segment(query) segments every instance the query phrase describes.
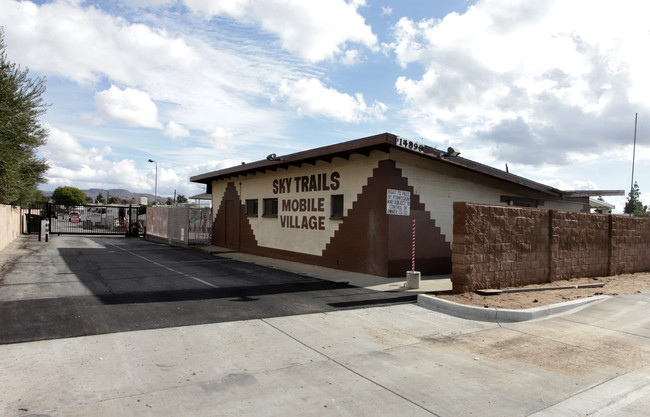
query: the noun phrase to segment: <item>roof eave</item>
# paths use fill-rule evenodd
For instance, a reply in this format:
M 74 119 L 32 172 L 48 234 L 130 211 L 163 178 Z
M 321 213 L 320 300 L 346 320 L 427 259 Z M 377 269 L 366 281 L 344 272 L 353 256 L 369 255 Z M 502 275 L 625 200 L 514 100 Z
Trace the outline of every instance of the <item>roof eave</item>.
M 395 144 L 396 135 L 388 133 L 384 133 L 378 135 L 322 147 L 287 155 L 277 157 L 275 160 L 262 160 L 194 176 L 190 177 L 190 181 L 194 182 L 207 184 L 216 178 L 245 175 L 268 170 L 275 170 L 279 168 L 285 168 L 292 165 L 297 166 L 304 163 L 314 163 L 318 160 L 323 160 L 330 161 L 334 157 L 348 158 L 350 154 L 355 153 L 369 154 L 373 149 L 383 149 L 387 150 L 391 144 Z
M 511 183 L 548 195 L 558 198 L 577 198 L 593 196 L 601 196 L 624 195 L 624 190 L 580 190 L 564 191 L 486 165 L 457 156 L 451 157 L 446 157 L 444 152 L 428 146 L 424 146 L 424 153 L 397 146 L 397 136 L 388 132 L 377 135 L 281 156 L 274 160 L 262 160 L 194 176 L 190 178 L 191 182 L 210 184 L 212 180 L 252 174 L 269 170 L 275 171 L 279 168 L 286 168 L 290 166 L 299 166 L 305 163 L 315 164 L 319 160 L 331 161 L 334 157 L 349 158 L 349 154 L 358 153 L 367 155 L 373 150 L 379 149 L 387 151 L 392 147 L 408 152 L 412 152 L 459 168 Z
M 598 196 L 621 196 L 625 195 L 625 190 L 566 190 L 562 192 L 563 197 L 570 198 L 580 198 Z

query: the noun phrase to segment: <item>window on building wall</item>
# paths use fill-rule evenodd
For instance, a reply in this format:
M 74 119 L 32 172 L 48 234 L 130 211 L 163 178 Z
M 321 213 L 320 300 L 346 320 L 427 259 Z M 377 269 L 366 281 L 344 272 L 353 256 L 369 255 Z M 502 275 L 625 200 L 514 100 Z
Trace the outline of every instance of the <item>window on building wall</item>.
M 248 216 L 258 216 L 258 199 L 247 199 L 245 202 L 245 214 Z
M 267 199 L 263 199 L 263 217 L 277 217 L 278 211 L 278 199 L 276 198 L 269 198 Z
M 511 206 L 524 207 L 530 207 L 535 208 L 544 206 L 543 201 L 534 199 L 512 196 L 506 196 L 502 195 L 499 200 L 503 203 L 506 203 Z
M 343 217 L 344 197 L 341 193 L 340 195 L 331 195 L 331 213 L 330 218 L 335 219 L 340 219 Z

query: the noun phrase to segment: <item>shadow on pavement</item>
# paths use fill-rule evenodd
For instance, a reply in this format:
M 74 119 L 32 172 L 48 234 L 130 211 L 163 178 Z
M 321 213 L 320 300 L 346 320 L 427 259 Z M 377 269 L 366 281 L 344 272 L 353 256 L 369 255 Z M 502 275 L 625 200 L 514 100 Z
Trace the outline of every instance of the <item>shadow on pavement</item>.
M 0 344 L 160 328 L 316 313 L 384 304 L 416 302 L 416 294 L 397 296 L 390 292 L 375 291 L 341 282 L 328 281 L 182 248 L 160 245 L 140 240 L 94 238 L 92 247 L 71 245 L 55 248 L 49 256 L 49 262 L 63 264 L 71 271 L 66 276 L 73 277 L 92 293 L 78 291 L 56 296 L 0 302 Z M 58 271 L 52 271 L 50 276 L 39 278 L 44 283 L 57 281 Z

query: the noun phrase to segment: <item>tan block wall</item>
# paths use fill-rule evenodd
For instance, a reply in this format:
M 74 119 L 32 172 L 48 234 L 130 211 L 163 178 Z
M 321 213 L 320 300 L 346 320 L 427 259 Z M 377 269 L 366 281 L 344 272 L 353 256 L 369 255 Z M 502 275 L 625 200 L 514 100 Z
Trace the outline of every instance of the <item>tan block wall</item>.
M 553 210 L 549 212 L 551 219 L 550 223 L 552 236 L 550 251 L 551 268 L 550 273 L 550 281 L 579 277 L 592 277 L 609 275 L 609 247 L 610 243 L 609 216 L 595 214 L 558 211 Z
M 629 273 L 650 271 L 650 219 L 618 216 L 611 216 L 612 241 L 611 242 L 611 270 L 610 275 Z
M 20 209 L 21 208 L 7 205 L 0 205 L 0 250 L 4 249 L 8 245 L 17 237 L 20 235 Z
M 454 292 L 473 291 L 477 289 L 513 287 L 549 282 L 575 277 L 592 277 L 626 273 L 650 271 L 650 219 L 551 210 L 518 208 L 459 202 L 454 204 L 454 243 L 452 251 L 452 282 Z

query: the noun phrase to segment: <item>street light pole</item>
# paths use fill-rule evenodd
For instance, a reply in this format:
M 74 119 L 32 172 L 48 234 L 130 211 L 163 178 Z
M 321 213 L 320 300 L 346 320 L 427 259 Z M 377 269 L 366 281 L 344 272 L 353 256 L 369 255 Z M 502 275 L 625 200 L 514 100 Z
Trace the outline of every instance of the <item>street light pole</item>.
M 154 204 L 157 204 L 157 163 L 155 160 L 149 159 L 148 162 L 156 164 L 155 165 L 155 199 Z

